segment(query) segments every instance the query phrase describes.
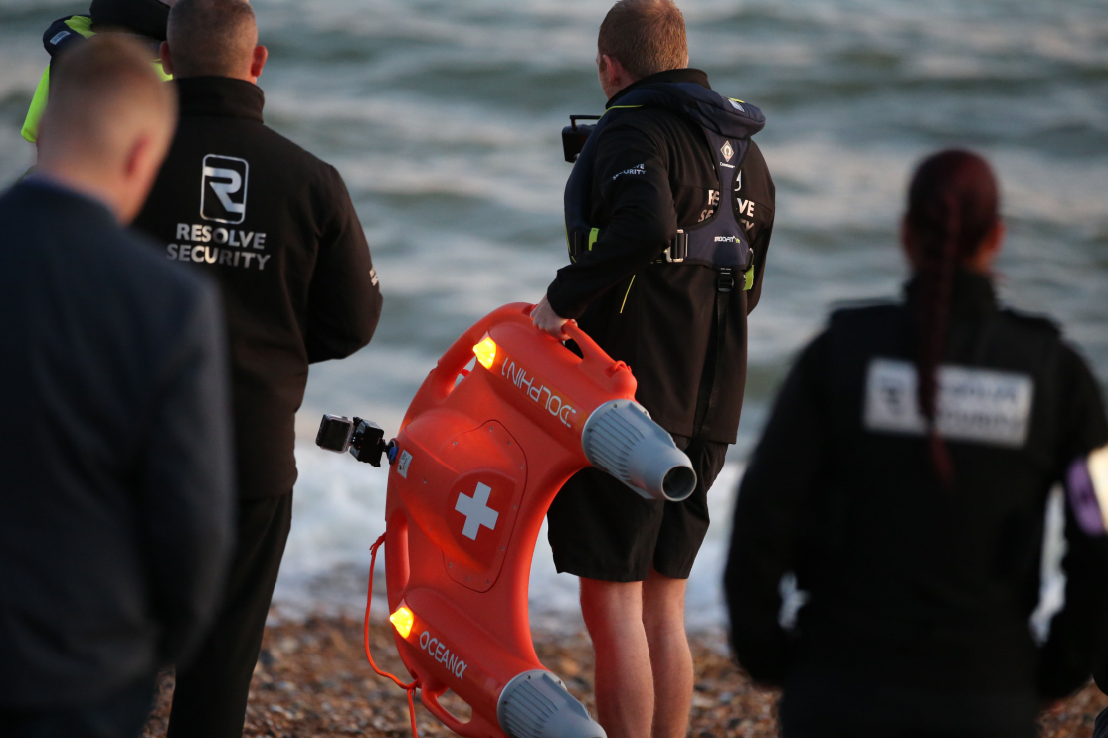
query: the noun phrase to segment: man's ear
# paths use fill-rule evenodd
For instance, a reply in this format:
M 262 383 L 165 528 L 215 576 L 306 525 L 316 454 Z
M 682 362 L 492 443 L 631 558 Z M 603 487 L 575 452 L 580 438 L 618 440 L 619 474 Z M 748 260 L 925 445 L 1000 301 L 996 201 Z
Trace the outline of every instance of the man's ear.
M 256 81 L 262 74 L 268 59 L 268 49 L 263 45 L 259 45 L 255 47 L 251 64 L 250 75 Z
M 600 71 L 609 86 L 615 86 L 617 82 L 619 71 L 622 68 L 619 61 L 610 55 L 601 55 Z
M 144 177 L 150 166 L 149 161 L 155 152 L 155 142 L 151 133 L 143 132 L 134 139 L 124 159 L 123 174 L 127 180 L 132 180 L 137 177 Z
M 164 41 L 160 44 L 159 53 L 163 70 L 168 75 L 173 76 L 173 68 L 170 48 L 168 42 Z
M 118 185 L 114 189 L 116 196 L 116 218 L 122 224 L 130 224 L 141 209 L 160 164 L 160 149 L 156 134 L 150 131 L 144 131 L 135 136 L 126 152 L 119 175 Z

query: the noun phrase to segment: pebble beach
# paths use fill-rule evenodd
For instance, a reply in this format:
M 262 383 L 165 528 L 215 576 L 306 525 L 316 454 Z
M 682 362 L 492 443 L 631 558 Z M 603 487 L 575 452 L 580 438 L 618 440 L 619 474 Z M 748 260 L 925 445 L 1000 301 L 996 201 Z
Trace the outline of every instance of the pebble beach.
M 268 627 L 252 685 L 244 737 L 249 738 L 336 738 L 340 736 L 397 737 L 412 735 L 405 692 L 371 670 L 363 649 L 360 619 L 311 617 L 299 622 L 286 622 Z M 695 683 L 689 735 L 695 738 L 729 737 L 766 738 L 779 735 L 775 715 L 778 692 L 757 687 L 728 657 L 722 635 L 702 633 L 692 637 Z M 592 692 L 593 655 L 587 634 L 535 633 L 535 647 L 541 661 L 562 678 L 571 692 L 595 714 Z M 1108 704 L 1108 699 L 1092 683 L 1040 719 L 1040 738 L 1089 738 L 1096 714 Z M 396 653 L 390 626 L 383 622 L 371 622 L 370 645 L 379 666 L 403 678 L 408 675 Z M 160 674 L 154 710 L 144 732 L 144 738 L 164 737 L 173 687 L 172 673 Z M 421 736 L 453 736 L 416 700 L 418 730 Z M 468 716 L 463 702 L 456 698 L 442 702 L 459 717 Z

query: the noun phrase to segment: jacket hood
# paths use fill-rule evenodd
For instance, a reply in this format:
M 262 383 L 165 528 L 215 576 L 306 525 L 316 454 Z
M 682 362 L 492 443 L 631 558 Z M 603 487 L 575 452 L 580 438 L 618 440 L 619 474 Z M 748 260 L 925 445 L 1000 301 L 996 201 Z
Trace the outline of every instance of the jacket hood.
M 760 109 L 746 102 L 726 97 L 696 82 L 659 82 L 644 85 L 613 99 L 612 107 L 619 107 L 643 105 L 667 108 L 686 115 L 704 127 L 728 138 L 749 138 L 765 128 L 766 120 Z

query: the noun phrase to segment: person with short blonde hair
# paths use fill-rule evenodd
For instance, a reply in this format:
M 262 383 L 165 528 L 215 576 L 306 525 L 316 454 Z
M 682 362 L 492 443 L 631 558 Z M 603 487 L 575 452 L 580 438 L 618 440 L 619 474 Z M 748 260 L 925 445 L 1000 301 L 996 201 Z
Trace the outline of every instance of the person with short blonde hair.
M 177 108 L 175 91 L 164 84 L 148 65 L 135 64 L 146 55 L 137 43 L 121 37 L 96 39 L 61 61 L 56 71 L 52 97 L 43 117 L 40 139 L 39 168 L 55 177 L 63 173 L 73 183 L 88 183 L 113 205 L 121 221 L 128 222 L 138 213 L 168 148 L 174 127 Z
M 598 719 L 610 738 L 673 738 L 686 735 L 694 672 L 684 627 L 684 587 L 709 524 L 707 493 L 724 462 L 727 446 L 735 442 L 745 382 L 747 314 L 758 304 L 773 221 L 775 189 L 763 156 L 751 138 L 766 122 L 756 107 L 711 91 L 705 73 L 689 68 L 684 19 L 672 0 L 619 0 L 600 26 L 596 64 L 608 108 L 580 153 L 566 188 L 566 223 L 571 263 L 560 270 L 531 316 L 537 326 L 564 340 L 563 324 L 574 319 L 615 359 L 627 361 L 639 382 L 636 398 L 690 458 L 699 479 L 694 493 L 684 502 L 645 501 L 612 477 L 592 468 L 580 471 L 565 484 L 548 511 L 549 535 L 557 569 L 580 576 L 582 611 L 596 651 L 596 692 Z
M 233 544 L 233 477 L 227 367 L 222 312 L 214 285 L 165 263 L 150 244 L 125 228 L 141 207 L 171 139 L 176 108 L 174 90 L 159 80 L 143 47 L 120 35 L 103 35 L 73 50 L 56 66 L 51 96 L 42 121 L 38 170 L 0 197 L 0 341 L 5 351 L 0 378 L 0 616 L 0 734 L 6 737 L 59 736 L 78 738 L 139 736 L 150 708 L 156 671 L 167 664 L 188 665 L 215 614 Z

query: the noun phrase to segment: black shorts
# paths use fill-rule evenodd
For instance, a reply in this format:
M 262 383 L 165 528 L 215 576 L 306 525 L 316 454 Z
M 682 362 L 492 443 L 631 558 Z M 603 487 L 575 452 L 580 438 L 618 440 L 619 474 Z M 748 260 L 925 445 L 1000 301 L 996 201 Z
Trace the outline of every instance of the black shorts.
M 727 444 L 674 436 L 674 441 L 688 456 L 697 474 L 697 485 L 691 496 L 682 502 L 647 500 L 613 477 L 595 468 L 583 469 L 569 479 L 557 495 L 548 512 L 549 538 L 557 571 L 591 579 L 618 582 L 645 581 L 652 568 L 666 577 L 687 579 L 709 525 L 707 493 L 724 463 Z

